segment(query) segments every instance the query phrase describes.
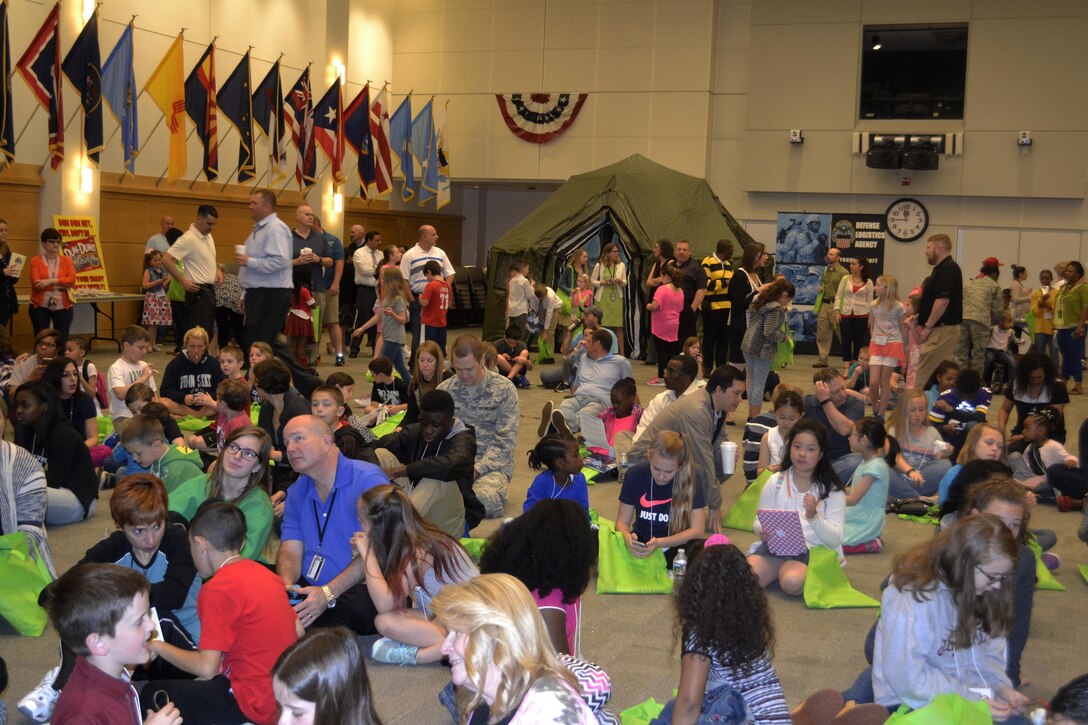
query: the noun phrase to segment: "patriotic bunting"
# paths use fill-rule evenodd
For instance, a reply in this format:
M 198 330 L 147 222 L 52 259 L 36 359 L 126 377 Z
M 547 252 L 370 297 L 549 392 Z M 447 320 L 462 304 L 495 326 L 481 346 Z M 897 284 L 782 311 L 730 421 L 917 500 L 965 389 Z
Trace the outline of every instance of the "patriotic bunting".
M 509 95 L 495 94 L 500 111 L 508 128 L 517 136 L 533 143 L 542 144 L 553 140 L 568 130 L 578 115 L 586 99 L 589 94 L 545 94 L 541 93 L 525 94 L 518 93 Z

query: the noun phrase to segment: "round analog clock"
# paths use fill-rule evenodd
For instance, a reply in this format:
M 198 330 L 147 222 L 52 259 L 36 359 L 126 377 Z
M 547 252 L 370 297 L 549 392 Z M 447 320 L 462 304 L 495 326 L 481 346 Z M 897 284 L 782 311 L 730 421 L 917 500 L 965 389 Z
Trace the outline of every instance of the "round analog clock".
M 910 198 L 902 198 L 893 202 L 888 208 L 885 215 L 885 222 L 887 233 L 893 238 L 902 242 L 912 242 L 922 237 L 928 228 L 929 216 L 927 209 L 920 201 Z

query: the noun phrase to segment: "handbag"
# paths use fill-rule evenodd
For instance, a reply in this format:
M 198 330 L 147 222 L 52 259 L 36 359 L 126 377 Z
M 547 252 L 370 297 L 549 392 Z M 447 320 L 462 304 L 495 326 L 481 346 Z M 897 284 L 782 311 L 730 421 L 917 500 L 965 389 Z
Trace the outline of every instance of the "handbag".
M 892 501 L 886 505 L 886 513 L 892 514 L 923 517 L 929 514 L 930 505 L 920 499 L 912 498 L 899 498 Z
M 183 284 L 176 278 L 172 276 L 167 291 L 167 298 L 172 301 L 177 302 L 185 302 L 186 289 Z M 184 264 L 180 261 L 176 261 L 175 263 L 179 271 L 184 272 Z
M 809 548 L 809 560 L 804 585 L 804 597 L 807 608 L 819 609 L 871 607 L 880 607 L 880 602 L 854 589 L 848 580 L 840 564 L 837 552 L 826 547 L 818 546 Z
M 731 529 L 753 532 L 759 501 L 762 491 L 768 481 L 774 473 L 768 469 L 758 476 L 742 493 L 723 518 L 722 525 Z
M 4 582 L 0 590 L 0 617 L 6 621 L 22 636 L 38 637 L 43 633 L 48 619 L 45 611 L 38 603 L 39 594 L 53 579 L 36 545 L 31 542 L 25 533 L 17 531 L 0 537 L 0 581 Z
M 772 371 L 777 371 L 793 363 L 794 361 L 794 349 L 795 343 L 793 337 L 788 328 L 788 322 L 783 324 L 783 327 L 787 333 L 786 339 L 778 344 L 775 356 L 772 362 Z
M 672 581 L 668 574 L 663 551 L 658 549 L 645 559 L 634 557 L 629 551 L 622 534 L 616 531 L 613 522 L 601 517 L 598 522 L 599 552 L 597 590 L 597 594 L 668 594 L 672 592 Z
M 885 721 L 886 725 L 946 725 L 951 722 L 960 725 L 989 725 L 993 722 L 988 703 L 984 700 L 970 702 L 958 694 L 946 693 L 937 696 L 926 706 L 912 711 L 904 704 Z

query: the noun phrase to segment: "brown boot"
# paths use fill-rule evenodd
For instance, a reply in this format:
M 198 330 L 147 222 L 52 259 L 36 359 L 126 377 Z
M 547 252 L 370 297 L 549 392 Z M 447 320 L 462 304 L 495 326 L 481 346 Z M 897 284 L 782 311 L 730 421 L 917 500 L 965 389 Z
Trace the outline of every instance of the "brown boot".
M 890 716 L 886 707 L 873 703 L 859 705 L 851 703 L 841 710 L 837 717 L 832 721 L 832 725 L 882 725 Z
M 794 725 L 830 725 L 843 707 L 843 700 L 840 692 L 832 689 L 823 689 L 811 694 L 796 708 L 790 713 Z

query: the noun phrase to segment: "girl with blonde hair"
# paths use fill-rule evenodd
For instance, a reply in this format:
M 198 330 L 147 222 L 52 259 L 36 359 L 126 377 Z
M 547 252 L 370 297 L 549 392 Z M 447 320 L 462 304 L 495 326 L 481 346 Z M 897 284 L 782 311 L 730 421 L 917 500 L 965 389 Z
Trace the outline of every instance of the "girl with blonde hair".
M 899 299 L 897 279 L 891 275 L 880 275 L 874 288 L 875 298 L 870 305 L 868 320 L 870 338 L 869 347 L 871 378 L 869 396 L 874 415 L 882 419 L 888 408 L 891 395 L 891 380 L 895 368 L 905 365 L 906 360 L 904 343 L 909 333 L 905 322 L 906 311 Z
M 537 607 L 525 585 L 508 574 L 488 574 L 443 589 L 431 603 L 437 622 L 449 631 L 441 646 L 442 653 L 450 659 L 452 683 L 459 687 L 458 708 L 461 723 L 498 722 L 520 725 L 547 722 L 561 722 L 570 725 L 594 725 L 598 720 L 579 694 L 573 676 L 558 660 Z
M 615 529 L 622 534 L 630 552 L 636 557 L 646 558 L 658 549 L 664 550 L 666 562 L 670 565 L 678 549 L 694 539 L 704 539 L 707 510 L 703 492 L 696 485 L 691 452 L 681 433 L 662 430 L 651 443 L 645 460 L 630 467 L 623 478 Z
M 897 498 L 915 498 L 921 496 L 931 496 L 936 493 L 940 482 L 951 466 L 949 458 L 953 447 L 944 441 L 936 428 L 928 423 L 928 401 L 924 392 L 915 388 L 903 392 L 895 409 L 888 431 L 894 438 L 899 447 L 889 484 L 889 494 Z

